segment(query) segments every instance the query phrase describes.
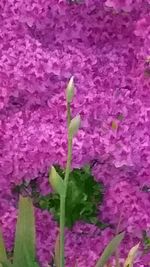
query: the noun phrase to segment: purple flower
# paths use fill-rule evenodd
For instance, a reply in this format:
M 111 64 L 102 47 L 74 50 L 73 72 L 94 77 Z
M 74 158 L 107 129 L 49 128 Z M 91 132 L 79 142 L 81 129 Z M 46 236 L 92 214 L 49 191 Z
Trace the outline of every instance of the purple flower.
M 80 167 L 94 159 L 98 159 L 99 164 L 92 170 L 97 181 L 103 181 L 106 190 L 103 204 L 100 208 L 99 218 L 108 221 L 116 227 L 122 209 L 121 229 L 127 230 L 127 239 L 123 249 L 127 243 L 130 249 L 134 242 L 140 239 L 142 230 L 149 230 L 150 225 L 149 202 L 149 193 L 142 191 L 143 186 L 150 187 L 150 89 L 150 80 L 145 71 L 150 54 L 149 0 L 106 0 L 93 0 L 83 1 L 79 4 L 70 4 L 66 1 L 49 0 L 19 1 L 7 1 L 1 0 L 0 5 L 0 154 L 0 182 L 1 218 L 8 249 L 13 245 L 14 228 L 7 225 L 7 220 L 15 225 L 16 203 L 15 197 L 12 193 L 13 186 L 20 184 L 23 180 L 28 181 L 36 178 L 40 192 L 47 194 L 50 190 L 48 183 L 48 172 L 51 165 L 58 164 L 64 167 L 66 162 L 67 144 L 65 88 L 70 77 L 74 75 L 76 91 L 72 106 L 73 110 L 73 117 L 80 113 L 82 123 L 81 128 L 74 141 L 72 167 Z M 79 260 L 79 266 L 92 266 L 102 251 L 102 241 L 98 238 L 91 239 L 92 226 L 88 226 L 89 235 L 83 238 L 78 238 L 78 233 L 68 232 L 66 244 L 68 259 L 68 265 L 74 262 L 76 256 Z M 50 214 L 37 211 L 38 251 L 39 260 L 45 264 L 50 260 L 57 228 Z M 112 236 L 113 230 L 107 229 L 101 233 L 105 245 Z M 81 242 L 81 252 L 75 242 Z M 83 225 L 79 223 L 76 227 L 80 231 Z M 137 266 L 142 266 L 143 262 L 138 261 Z M 126 255 L 122 252 L 122 259 Z

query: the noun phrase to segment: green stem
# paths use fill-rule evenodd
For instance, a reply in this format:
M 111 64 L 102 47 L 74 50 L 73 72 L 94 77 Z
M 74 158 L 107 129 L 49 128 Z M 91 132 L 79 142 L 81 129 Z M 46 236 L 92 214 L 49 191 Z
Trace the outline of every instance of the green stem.
M 66 199 L 68 183 L 70 171 L 72 156 L 72 136 L 69 135 L 69 126 L 71 119 L 70 105 L 68 102 L 67 107 L 67 113 L 68 131 L 68 152 L 66 168 L 65 177 L 64 179 L 65 191 L 63 196 L 61 196 L 60 201 L 60 267 L 64 267 L 65 265 L 65 256 L 64 249 L 65 237 L 64 239 L 65 233 L 65 213 Z
M 60 267 L 64 267 L 65 266 L 65 262 L 64 247 L 64 236 L 65 232 L 64 234 L 65 228 L 65 197 L 61 197 L 60 200 Z
M 116 267 L 120 267 L 119 254 L 119 252 L 117 248 L 115 254 L 116 263 Z M 120 227 L 122 216 L 122 209 L 120 213 L 119 219 L 116 230 L 116 235 L 118 235 Z
M 68 183 L 70 171 L 72 156 L 72 137 L 68 136 L 68 156 L 66 168 L 64 183 L 65 185 L 65 198 L 66 198 Z
M 71 114 L 70 103 L 67 103 L 67 125 L 69 130 L 69 126 L 71 119 Z

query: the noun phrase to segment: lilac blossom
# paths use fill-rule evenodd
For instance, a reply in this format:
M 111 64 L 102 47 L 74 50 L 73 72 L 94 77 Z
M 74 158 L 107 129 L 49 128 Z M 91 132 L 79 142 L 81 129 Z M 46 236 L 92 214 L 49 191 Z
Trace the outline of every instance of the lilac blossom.
M 105 188 L 105 197 L 103 205 L 99 209 L 99 218 L 108 221 L 116 227 L 122 209 L 121 229 L 126 229 L 127 235 L 121 254 L 124 259 L 128 251 L 142 236 L 142 230 L 149 230 L 150 226 L 149 202 L 149 193 L 142 191 L 143 186 L 150 186 L 150 75 L 146 75 L 145 69 L 149 68 L 150 44 L 150 19 L 149 14 L 150 0 L 88 0 L 70 4 L 66 1 L 49 0 L 19 1 L 9 1 L 1 0 L 0 5 L 0 150 L 0 182 L 1 222 L 8 249 L 12 248 L 16 213 L 16 205 L 12 189 L 14 185 L 18 185 L 24 180 L 29 181 L 33 179 L 37 179 L 41 193 L 46 194 L 51 190 L 48 186 L 48 171 L 51 165 L 57 163 L 65 167 L 67 150 L 66 139 L 66 116 L 65 89 L 67 82 L 73 74 L 75 78 L 76 95 L 73 105 L 73 115 L 80 114 L 82 121 L 82 127 L 75 139 L 73 150 L 73 160 L 72 167 L 80 167 L 96 158 L 100 163 L 94 168 L 93 173 L 97 181 L 103 181 Z M 72 264 L 76 256 L 79 261 L 79 267 L 86 266 L 92 267 L 102 250 L 114 233 L 114 230 L 108 228 L 101 232 L 101 236 L 90 238 L 94 227 L 77 223 L 75 232 L 68 232 L 66 245 L 68 258 L 68 264 Z M 53 250 L 57 227 L 51 215 L 46 212 L 37 211 L 37 238 L 38 258 L 43 264 L 47 264 L 51 257 L 50 249 Z M 147 256 L 139 258 L 135 266 L 147 266 L 149 259 Z M 89 234 L 85 237 L 78 239 L 78 231 L 85 231 L 87 226 Z M 81 250 L 77 249 L 80 241 Z

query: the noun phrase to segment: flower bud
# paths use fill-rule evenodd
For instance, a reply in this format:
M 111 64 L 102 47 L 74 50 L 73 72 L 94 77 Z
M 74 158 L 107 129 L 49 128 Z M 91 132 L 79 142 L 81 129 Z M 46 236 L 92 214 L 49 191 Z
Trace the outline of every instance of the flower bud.
M 66 98 L 68 103 L 71 103 L 74 96 L 74 77 L 72 76 L 69 81 L 68 86 L 67 84 L 66 94 Z
M 80 116 L 81 115 L 78 115 L 72 119 L 69 126 L 69 133 L 72 137 L 73 136 L 77 133 L 80 126 L 81 121 Z
M 49 181 L 54 191 L 60 195 L 63 195 L 64 193 L 64 182 L 60 175 L 56 172 L 55 168 L 52 166 L 51 169 L 49 177 Z

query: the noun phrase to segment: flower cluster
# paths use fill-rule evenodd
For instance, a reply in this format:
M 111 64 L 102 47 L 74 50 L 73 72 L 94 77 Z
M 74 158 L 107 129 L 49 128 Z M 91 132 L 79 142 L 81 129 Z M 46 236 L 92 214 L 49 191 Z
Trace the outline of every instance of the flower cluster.
M 15 200 L 11 189 L 22 182 L 36 179 L 43 194 L 49 193 L 47 174 L 50 166 L 57 163 L 64 166 L 66 161 L 66 120 L 65 87 L 69 78 L 74 74 L 76 87 L 76 96 L 72 106 L 74 114 L 80 113 L 82 120 L 82 127 L 75 139 L 73 150 L 73 167 L 79 167 L 96 158 L 101 163 L 92 171 L 98 181 L 103 181 L 106 188 L 104 205 L 100 210 L 100 217 L 116 226 L 119 216 L 122 209 L 121 228 L 126 230 L 130 236 L 127 241 L 130 248 L 134 239 L 141 239 L 143 229 L 148 230 L 150 226 L 149 201 L 149 194 L 142 191 L 143 186 L 150 186 L 150 89 L 150 68 L 149 64 L 150 48 L 150 19 L 149 14 L 150 0 L 109 0 L 105 1 L 95 0 L 90 0 L 74 2 L 61 0 L 7 1 L 1 0 L 0 5 L 0 147 L 0 190 L 1 220 L 8 247 L 12 247 L 13 233 L 12 225 L 15 220 L 16 208 Z M 80 254 L 75 243 L 77 234 L 69 233 L 68 238 L 67 253 L 73 262 L 75 254 L 79 259 L 79 266 L 92 266 L 102 249 L 100 245 L 101 240 L 109 240 L 114 230 L 108 229 L 91 241 L 90 234 L 92 227 L 88 231 L 89 235 L 81 240 L 81 247 Z M 49 214 L 38 215 L 37 231 L 39 232 L 38 243 L 39 259 L 46 264 L 50 257 L 49 248 L 53 243 L 57 228 Z M 141 260 L 136 266 L 148 265 Z M 77 233 L 82 227 L 80 222 L 77 226 Z M 43 228 L 43 220 L 48 222 Z M 88 248 L 91 252 L 87 256 Z M 43 218 L 50 216 L 48 220 Z

